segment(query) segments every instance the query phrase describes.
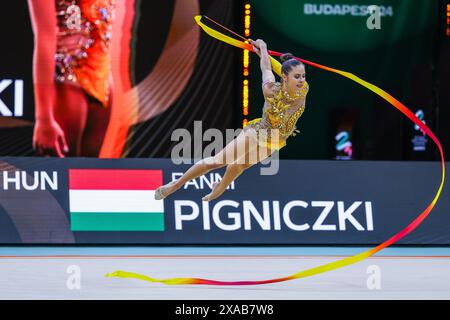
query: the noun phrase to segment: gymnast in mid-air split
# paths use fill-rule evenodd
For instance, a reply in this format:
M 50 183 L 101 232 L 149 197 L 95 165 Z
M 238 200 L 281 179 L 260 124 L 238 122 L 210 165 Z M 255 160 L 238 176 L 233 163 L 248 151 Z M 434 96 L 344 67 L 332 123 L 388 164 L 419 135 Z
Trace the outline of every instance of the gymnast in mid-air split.
M 268 52 L 266 43 L 260 39 L 254 41 L 250 39 L 254 51 L 259 55 L 262 74 L 262 91 L 265 99 L 262 116 L 249 122 L 236 138 L 229 143 L 219 152 L 214 156 L 202 159 L 189 168 L 180 178 L 158 188 L 155 193 L 155 200 L 164 199 L 176 191 L 189 181 L 207 173 L 212 170 L 227 166 L 224 176 L 221 180 L 213 184 L 211 192 L 202 198 L 203 201 L 210 201 L 219 197 L 234 180 L 244 171 L 255 164 L 262 161 L 286 145 L 287 137 L 295 136 L 298 131 L 295 126 L 297 121 L 304 112 L 306 96 L 310 87 L 306 81 L 305 67 L 303 63 L 295 59 L 292 54 L 288 53 L 281 56 L 281 77 L 280 82 L 276 82 Z M 271 63 L 279 63 L 273 59 Z
M 210 201 L 220 196 L 231 182 L 239 176 L 244 170 L 265 159 L 278 150 L 285 146 L 287 138 L 294 135 L 297 131 L 295 125 L 305 108 L 305 102 L 309 87 L 305 79 L 305 67 L 303 63 L 313 67 L 337 74 L 351 80 L 378 95 L 406 116 L 419 127 L 434 141 L 440 152 L 441 164 L 441 182 L 433 200 L 415 219 L 404 228 L 378 245 L 358 254 L 294 273 L 290 275 L 264 280 L 251 280 L 229 281 L 193 277 L 158 279 L 136 273 L 119 270 L 106 274 L 107 277 L 133 278 L 151 282 L 156 282 L 172 285 L 213 285 L 218 286 L 229 285 L 255 285 L 270 284 L 308 277 L 344 267 L 364 260 L 372 256 L 406 236 L 418 227 L 430 213 L 435 205 L 443 189 L 445 178 L 445 158 L 441 144 L 432 131 L 407 107 L 387 92 L 373 84 L 349 72 L 333 68 L 287 54 L 268 50 L 263 40 L 248 40 L 205 16 L 195 16 L 196 23 L 209 35 L 223 42 L 245 50 L 253 51 L 259 55 L 263 79 L 262 86 L 265 102 L 261 118 L 250 121 L 235 139 L 213 157 L 206 157 L 187 170 L 182 177 L 158 188 L 155 194 L 155 199 L 163 199 L 182 187 L 185 183 L 214 169 L 227 166 L 226 172 L 221 181 L 213 184 L 211 193 L 203 197 L 203 201 Z M 228 36 L 204 24 L 201 18 L 206 18 L 243 40 L 238 40 Z M 255 147 L 269 152 L 258 152 L 257 160 L 247 161 L 247 156 L 251 155 Z M 244 148 L 245 152 L 232 159 L 226 155 L 235 155 L 243 146 L 247 147 L 247 141 L 254 142 L 251 148 Z M 275 56 L 281 56 L 282 65 L 268 54 Z M 281 77 L 280 83 L 276 82 L 273 72 Z M 232 160 L 224 161 L 223 158 Z

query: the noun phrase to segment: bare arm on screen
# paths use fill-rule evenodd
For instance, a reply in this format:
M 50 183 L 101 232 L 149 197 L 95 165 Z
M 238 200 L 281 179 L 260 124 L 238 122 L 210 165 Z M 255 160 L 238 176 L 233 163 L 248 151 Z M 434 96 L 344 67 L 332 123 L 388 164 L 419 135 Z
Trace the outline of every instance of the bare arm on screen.
M 56 38 L 57 30 L 56 9 L 54 1 L 28 0 L 34 35 L 33 75 L 35 104 L 35 116 L 36 120 L 33 139 L 33 145 L 37 152 L 42 155 L 47 155 L 54 154 L 60 157 L 64 157 L 63 153 L 68 151 L 64 133 L 54 117 L 53 109 L 55 104 L 55 85 L 54 81 L 55 63 L 54 58 L 57 43 Z

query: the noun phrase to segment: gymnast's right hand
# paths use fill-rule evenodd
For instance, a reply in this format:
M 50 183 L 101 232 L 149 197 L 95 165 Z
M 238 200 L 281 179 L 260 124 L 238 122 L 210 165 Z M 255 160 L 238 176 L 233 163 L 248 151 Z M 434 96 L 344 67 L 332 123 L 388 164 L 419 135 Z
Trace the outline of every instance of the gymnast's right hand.
M 65 157 L 63 153 L 67 154 L 69 150 L 65 137 L 64 131 L 63 131 L 58 123 L 54 120 L 42 121 L 37 120 L 35 126 L 34 130 L 33 143 L 33 147 L 39 155 L 48 156 L 57 156 L 62 158 Z
M 251 39 L 249 39 L 250 43 L 255 47 L 259 49 L 266 48 L 267 48 L 267 44 L 261 39 L 258 39 L 255 41 Z
M 261 49 L 267 49 L 267 45 L 266 44 L 263 40 L 259 39 L 255 41 L 251 39 L 249 39 L 250 44 L 254 45 L 253 46 L 253 49 L 256 54 L 261 57 Z

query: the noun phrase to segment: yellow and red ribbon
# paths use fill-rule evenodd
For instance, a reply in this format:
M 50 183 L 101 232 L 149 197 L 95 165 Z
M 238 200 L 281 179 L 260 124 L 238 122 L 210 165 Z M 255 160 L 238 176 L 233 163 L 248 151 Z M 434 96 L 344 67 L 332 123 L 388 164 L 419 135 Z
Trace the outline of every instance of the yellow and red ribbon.
M 116 271 L 105 276 L 110 276 L 126 278 L 134 278 L 151 282 L 157 282 L 172 285 L 192 284 L 205 285 L 256 285 L 280 282 L 307 277 L 322 273 L 347 266 L 363 260 L 371 256 L 396 242 L 411 232 L 420 225 L 429 214 L 435 205 L 441 193 L 445 179 L 445 163 L 443 150 L 440 142 L 430 129 L 412 112 L 404 105 L 388 93 L 376 86 L 358 77 L 351 73 L 329 67 L 295 57 L 298 60 L 306 64 L 322 69 L 339 74 L 354 81 L 380 96 L 387 101 L 405 115 L 425 132 L 434 141 L 438 148 L 440 153 L 442 169 L 441 183 L 436 193 L 434 198 L 425 210 L 406 227 L 384 242 L 373 248 L 353 256 L 312 268 L 284 277 L 266 280 L 246 281 L 222 281 L 198 278 L 181 278 L 157 279 L 135 273 L 123 271 Z M 253 51 L 253 46 L 245 42 L 234 39 L 219 32 L 205 25 L 201 21 L 201 15 L 194 18 L 201 28 L 209 35 L 221 41 L 240 48 Z M 270 57 L 273 69 L 277 74 L 281 76 L 281 64 L 271 57 Z M 269 55 L 280 56 L 281 53 L 269 50 Z

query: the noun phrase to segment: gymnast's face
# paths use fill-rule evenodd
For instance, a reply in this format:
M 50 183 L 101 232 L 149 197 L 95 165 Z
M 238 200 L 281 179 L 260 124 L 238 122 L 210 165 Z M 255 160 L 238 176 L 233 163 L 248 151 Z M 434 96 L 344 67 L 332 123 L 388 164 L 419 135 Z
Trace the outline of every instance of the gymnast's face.
M 286 86 L 286 90 L 291 93 L 297 92 L 304 84 L 306 80 L 306 75 L 304 65 L 296 65 L 289 71 L 288 75 L 283 75 L 283 80 Z

